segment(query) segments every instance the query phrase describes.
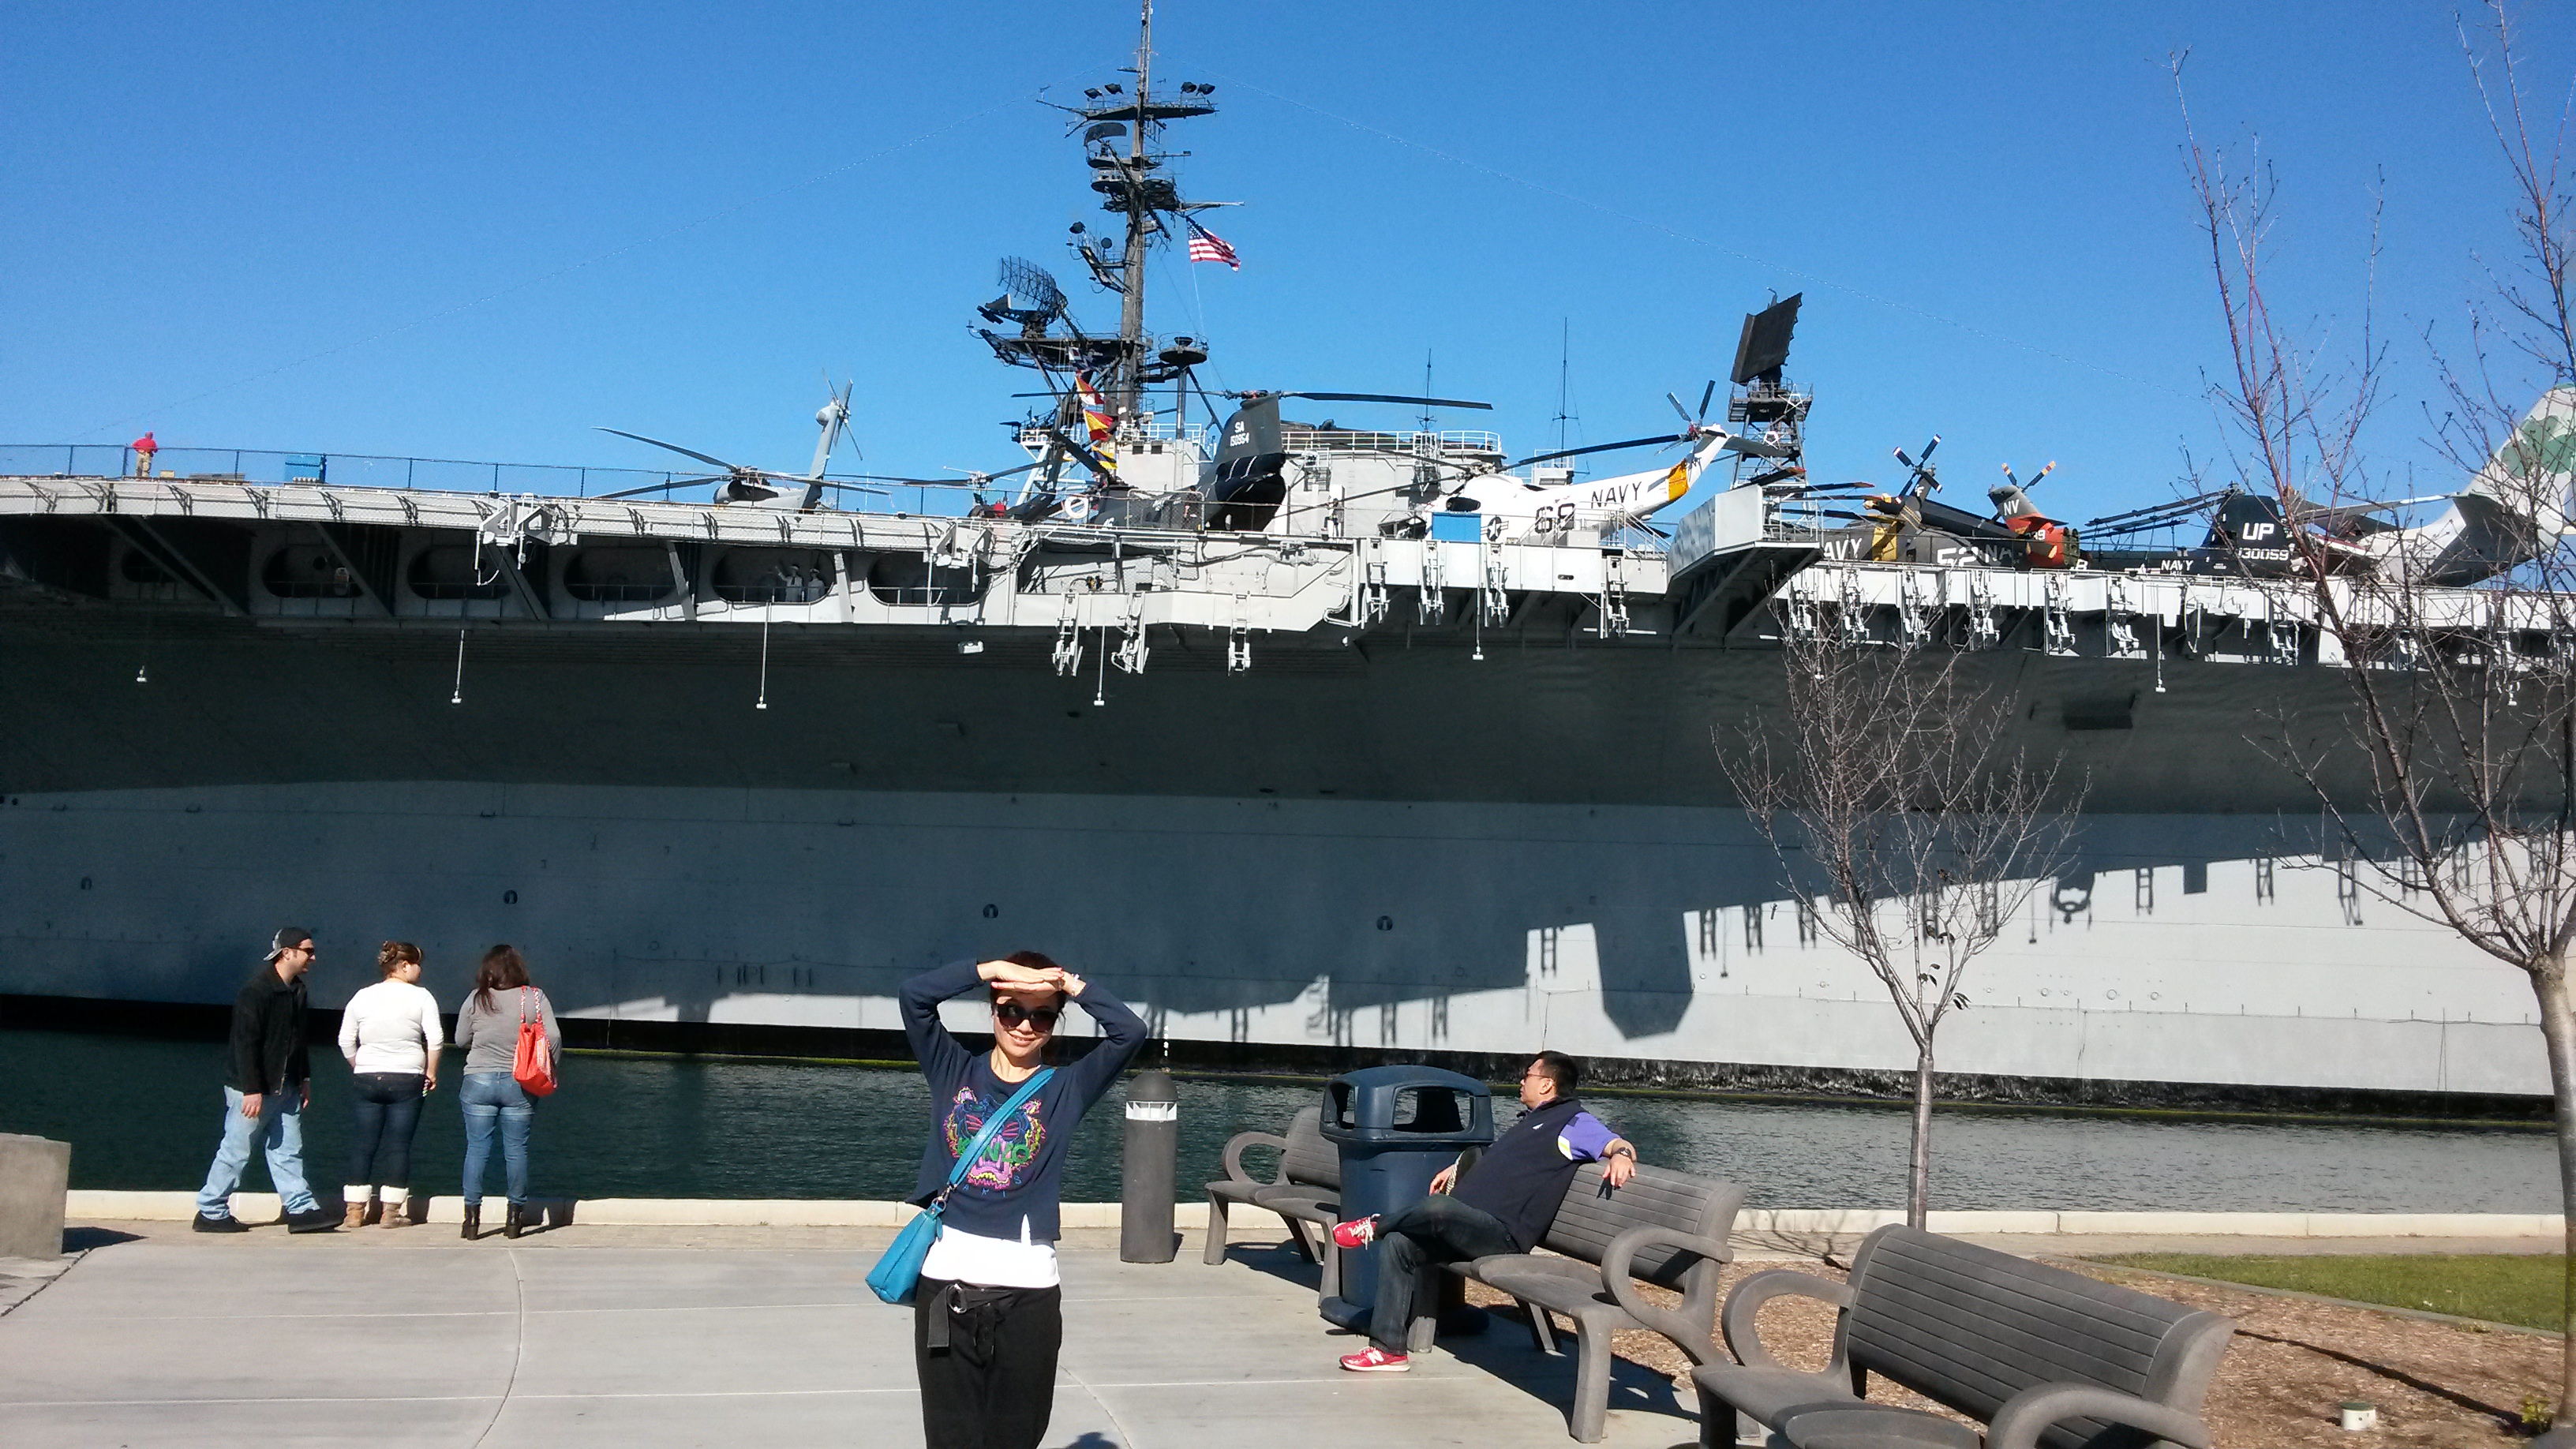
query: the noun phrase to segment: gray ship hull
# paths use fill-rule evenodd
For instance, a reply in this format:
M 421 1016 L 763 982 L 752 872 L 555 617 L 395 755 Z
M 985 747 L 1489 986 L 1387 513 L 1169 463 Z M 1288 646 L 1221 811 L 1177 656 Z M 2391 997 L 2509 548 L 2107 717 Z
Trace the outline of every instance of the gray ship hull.
M 978 655 L 926 630 L 773 627 L 763 685 L 758 628 L 660 624 L 473 630 L 458 683 L 455 629 L 160 618 L 21 603 L 2 613 L 0 873 L 16 924 L 0 947 L 0 994 L 211 1003 L 228 999 L 260 934 L 281 919 L 311 925 L 331 947 L 316 998 L 330 1005 L 370 978 L 366 948 L 385 936 L 419 940 L 450 998 L 481 945 L 518 942 L 568 1014 L 617 1021 L 891 1030 L 895 982 L 932 962 L 1035 945 L 1112 981 L 1173 1041 L 1509 1055 L 1549 1046 L 1597 1058 L 1868 1073 L 1909 1067 L 1912 1049 L 1867 970 L 1814 938 L 1725 788 L 1711 741 L 1775 700 L 1776 653 L 1533 628 L 1271 641 L 1249 674 L 1168 645 L 1143 675 L 1054 677 L 1031 631 L 988 631 Z M 2523 982 L 2302 853 L 2300 788 L 2243 739 L 2270 707 L 2331 718 L 2343 685 L 2329 669 L 2062 659 L 2009 650 L 1980 662 L 2029 700 L 2025 742 L 2091 777 L 2082 869 L 2051 885 L 1970 978 L 1971 1008 L 1944 1029 L 1944 1070 L 1998 1077 L 2494 1096 L 2547 1091 Z

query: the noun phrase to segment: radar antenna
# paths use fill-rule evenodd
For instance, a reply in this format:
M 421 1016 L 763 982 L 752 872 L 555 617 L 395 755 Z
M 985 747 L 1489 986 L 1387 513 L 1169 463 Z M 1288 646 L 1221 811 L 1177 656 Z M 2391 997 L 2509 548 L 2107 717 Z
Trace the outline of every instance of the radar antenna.
M 1152 73 L 1152 0 L 1141 0 L 1139 43 L 1132 68 L 1133 89 L 1115 81 L 1085 88 L 1081 104 L 1054 106 L 1070 115 L 1103 210 L 1124 219 L 1116 237 L 1073 223 L 1069 245 L 1099 287 L 1120 296 L 1121 316 L 1115 337 L 1086 336 L 1072 321 L 1052 276 L 1019 258 L 1003 262 L 1004 297 L 978 311 L 994 324 L 1018 327 L 1018 334 L 981 332 L 1002 361 L 1056 375 L 1087 371 L 1123 424 L 1141 414 L 1148 385 L 1182 381 L 1189 367 L 1205 359 L 1203 340 L 1163 349 L 1145 330 L 1146 265 L 1152 246 L 1186 232 L 1188 214 L 1225 204 L 1184 200 L 1167 168 L 1173 155 L 1160 149 L 1161 130 L 1171 122 L 1214 113 L 1213 84 L 1182 82 L 1174 93 L 1156 94 Z
M 1766 485 L 1783 477 L 1778 466 L 1753 463 L 1755 458 L 1785 460 L 1781 466 L 1803 467 L 1803 425 L 1812 405 L 1812 395 L 1784 385 L 1783 375 L 1803 298 L 1802 293 L 1774 302 L 1760 312 L 1746 315 L 1730 380 L 1737 390 L 1728 402 L 1727 421 L 1756 429 L 1767 448 L 1738 456 L 1738 485 L 1745 483 L 1744 468 L 1759 465 Z

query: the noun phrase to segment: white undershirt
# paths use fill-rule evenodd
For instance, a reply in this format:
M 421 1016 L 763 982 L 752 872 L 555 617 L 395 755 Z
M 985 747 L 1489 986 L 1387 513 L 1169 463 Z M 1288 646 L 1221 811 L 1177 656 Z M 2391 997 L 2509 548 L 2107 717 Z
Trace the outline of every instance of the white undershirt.
M 1058 1259 L 1052 1242 L 1031 1242 L 1028 1218 L 1023 1215 L 1017 1240 L 967 1233 L 944 1223 L 919 1272 L 922 1277 L 989 1287 L 1032 1289 L 1056 1287 L 1060 1281 Z

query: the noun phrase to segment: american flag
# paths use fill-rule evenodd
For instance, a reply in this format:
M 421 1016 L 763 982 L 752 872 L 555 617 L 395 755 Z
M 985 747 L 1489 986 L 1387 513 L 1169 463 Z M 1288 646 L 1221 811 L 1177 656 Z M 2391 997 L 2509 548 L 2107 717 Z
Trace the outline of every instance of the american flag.
M 1192 220 L 1190 224 L 1192 233 L 1188 249 L 1190 262 L 1218 261 L 1240 271 L 1240 264 L 1234 249 L 1226 242 Z

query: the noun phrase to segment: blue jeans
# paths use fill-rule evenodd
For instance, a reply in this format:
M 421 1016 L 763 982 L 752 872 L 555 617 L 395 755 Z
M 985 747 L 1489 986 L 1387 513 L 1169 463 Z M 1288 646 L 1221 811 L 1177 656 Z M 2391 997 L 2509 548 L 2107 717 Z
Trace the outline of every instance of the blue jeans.
M 1446 1195 L 1432 1195 L 1381 1219 L 1376 1228 L 1377 1292 L 1370 1325 L 1371 1342 L 1387 1354 L 1406 1354 L 1410 1320 L 1433 1310 L 1430 1264 L 1464 1261 L 1518 1251 L 1503 1223 L 1488 1213 Z
M 344 1181 L 363 1198 L 365 1187 L 408 1188 L 411 1149 L 423 1098 L 425 1076 L 421 1073 L 359 1073 L 353 1075 L 354 1121 L 349 1172 Z
M 257 1118 L 242 1115 L 243 1093 L 227 1085 L 220 1146 L 196 1201 L 198 1214 L 215 1219 L 231 1216 L 229 1200 L 248 1166 L 255 1137 L 263 1147 L 269 1175 L 287 1214 L 314 1211 L 318 1205 L 305 1179 L 301 1162 L 302 1141 L 301 1124 L 303 1084 L 295 1084 L 282 1091 L 264 1094 Z
M 494 1132 L 497 1124 L 502 1145 L 508 1202 L 524 1205 L 527 1194 L 528 1137 L 535 1105 L 508 1072 L 466 1073 L 461 1093 L 466 1141 L 462 1193 L 466 1207 L 479 1207 Z

